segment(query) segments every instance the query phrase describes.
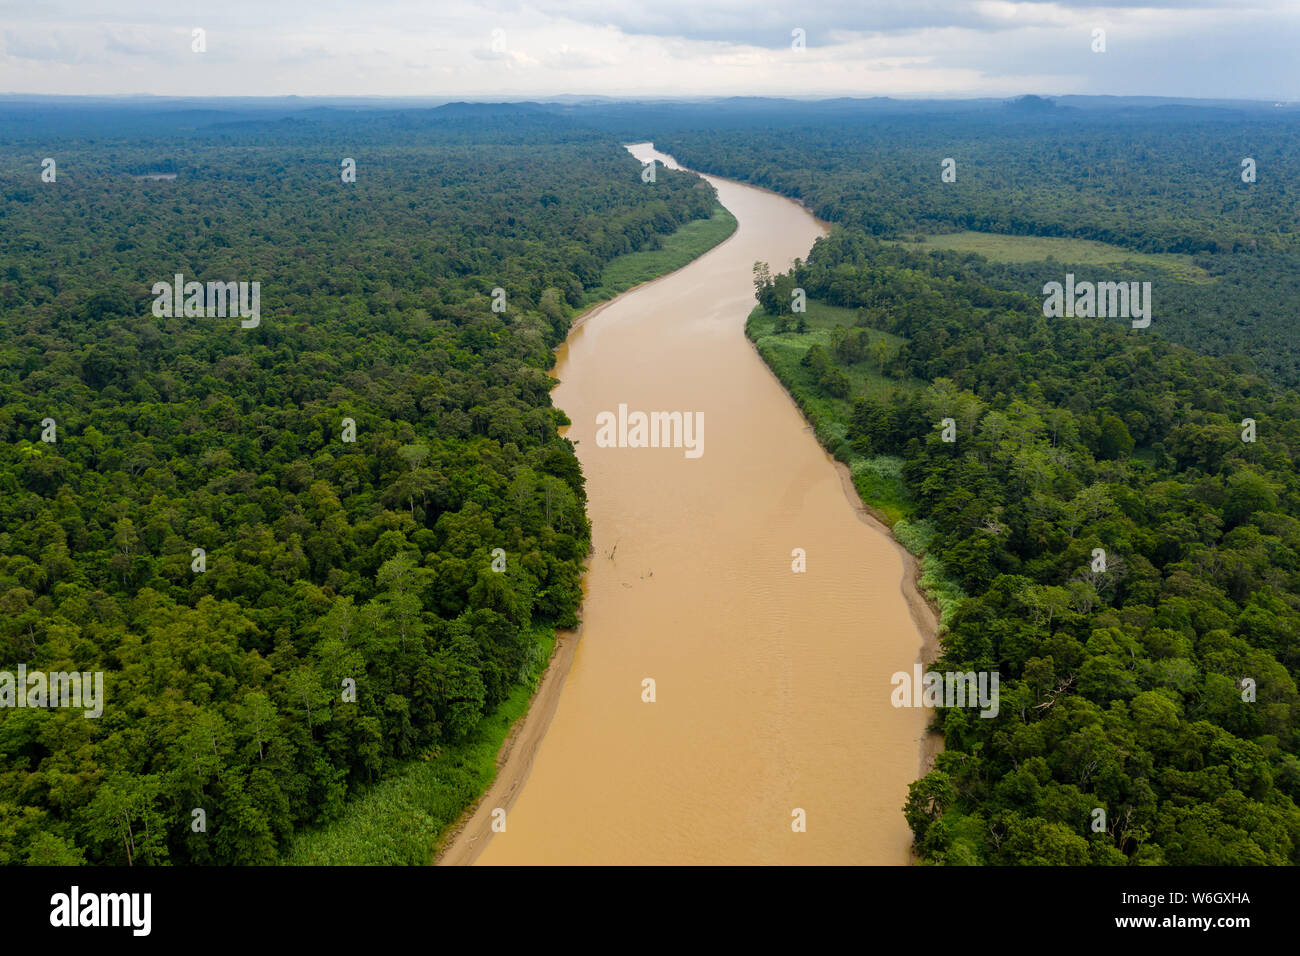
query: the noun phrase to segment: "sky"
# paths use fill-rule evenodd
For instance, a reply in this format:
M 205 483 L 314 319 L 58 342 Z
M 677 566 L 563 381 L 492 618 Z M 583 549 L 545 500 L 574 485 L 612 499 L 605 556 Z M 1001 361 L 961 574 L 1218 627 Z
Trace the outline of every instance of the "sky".
M 223 0 L 216 2 L 0 0 L 0 94 L 148 94 L 178 96 L 399 96 L 525 99 L 564 94 L 623 96 L 982 96 L 1104 94 L 1300 101 L 1300 0 L 570 0 L 427 0 Z M 195 30 L 202 30 L 203 51 L 196 51 Z

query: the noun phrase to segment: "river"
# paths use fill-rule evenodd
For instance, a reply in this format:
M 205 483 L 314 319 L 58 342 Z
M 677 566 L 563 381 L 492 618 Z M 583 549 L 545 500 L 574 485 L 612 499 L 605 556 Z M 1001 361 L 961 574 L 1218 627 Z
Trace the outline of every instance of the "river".
M 901 812 L 908 786 L 919 774 L 928 712 L 890 706 L 891 674 L 911 670 L 935 621 L 912 587 L 905 555 L 881 527 L 863 515 L 841 468 L 824 452 L 791 400 L 742 333 L 753 304 L 752 267 L 760 259 L 779 272 L 807 253 L 826 226 L 788 198 L 728 180 L 705 176 L 740 224 L 734 236 L 679 271 L 633 290 L 587 314 L 557 352 L 555 404 L 566 411 L 587 482 L 594 548 L 585 587 L 580 638 L 568 634 L 497 782 L 441 860 L 445 863 L 522 864 L 907 864 L 911 837 Z M 703 413 L 699 457 L 675 447 L 598 447 L 597 416 L 627 410 Z M 647 143 L 628 147 L 636 157 L 677 165 Z M 506 809 L 504 832 L 490 832 L 490 810 Z M 806 573 L 792 572 L 794 548 L 806 552 Z M 795 810 L 803 810 L 807 830 L 794 832 Z M 645 679 L 653 679 L 655 700 L 646 702 Z

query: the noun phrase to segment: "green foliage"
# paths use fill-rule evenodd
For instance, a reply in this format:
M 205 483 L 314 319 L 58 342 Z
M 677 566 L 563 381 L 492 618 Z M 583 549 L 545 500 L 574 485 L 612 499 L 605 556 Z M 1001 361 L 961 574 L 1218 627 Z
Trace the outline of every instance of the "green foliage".
M 828 300 L 842 310 L 869 310 L 868 324 L 900 342 L 891 364 L 908 379 L 929 381 L 927 388 L 862 388 L 848 404 L 825 387 L 826 371 L 862 363 L 862 349 L 845 333 L 838 348 L 806 343 L 795 360 L 751 317 L 750 333 L 833 452 L 845 452 L 863 499 L 887 498 L 895 534 L 923 563 L 922 585 L 942 606 L 943 653 L 934 670 L 999 672 L 1000 716 L 985 720 L 958 707 L 938 711 L 947 746 L 932 772 L 913 784 L 904 811 L 925 862 L 949 865 L 1299 864 L 1300 644 L 1300 396 L 1279 392 L 1239 367 L 1096 320 L 1045 320 L 1034 298 L 1000 291 L 950 263 L 838 229 L 792 272 L 813 306 Z M 1240 420 L 1254 417 L 1265 439 L 1242 442 Z M 957 441 L 942 442 L 937 425 L 946 417 L 956 421 Z M 1242 677 L 1255 681 L 1255 700 L 1243 699 Z M 1098 547 L 1108 555 L 1104 573 L 1092 566 Z
M 683 267 L 731 236 L 738 226 L 734 215 L 717 203 L 708 218 L 688 222 L 675 232 L 662 239 L 659 248 L 628 253 L 613 260 L 604 267 L 599 285 L 585 292 L 582 299 L 583 306 L 610 298 L 637 285 Z
M 951 276 L 965 269 L 996 289 L 1038 295 L 1046 281 L 1062 281 L 1067 270 L 1089 279 L 1153 281 L 1154 316 L 1149 333 L 1219 356 L 1244 355 L 1282 385 L 1300 385 L 1300 350 L 1295 349 L 1294 310 L 1283 305 L 1300 300 L 1300 212 L 1288 185 L 1300 179 L 1300 125 L 1281 111 L 1265 114 L 1225 110 L 1055 109 L 1036 111 L 958 109 L 934 115 L 873 109 L 868 102 L 823 103 L 815 108 L 774 101 L 737 119 L 716 106 L 698 105 L 666 115 L 649 107 L 624 111 L 610 122 L 633 123 L 686 166 L 776 190 L 803 201 L 816 215 L 855 232 L 930 251 L 950 266 Z M 1239 161 L 1250 154 L 1270 175 L 1254 183 L 1241 182 Z M 941 183 L 939 164 L 942 157 L 957 157 L 957 182 Z M 854 281 L 844 274 L 825 300 L 843 305 L 839 291 Z M 860 289 L 870 300 L 871 278 Z
M 974 253 L 996 262 L 1037 263 L 1051 262 L 1085 266 L 1139 265 L 1143 267 L 1150 266 L 1178 278 L 1206 282 L 1215 281 L 1204 270 L 1195 265 L 1194 257 L 1187 254 L 1137 252 L 1114 244 L 1091 240 L 1045 236 L 1010 235 L 967 231 L 969 232 L 933 234 L 923 237 L 923 244 L 914 247 L 919 250 Z
M 289 865 L 424 865 L 430 862 L 431 849 L 460 817 L 463 810 L 490 786 L 496 774 L 498 753 L 513 724 L 526 712 L 530 698 L 556 642 L 552 634 L 531 635 L 531 650 L 523 677 L 491 715 L 480 721 L 465 741 L 432 747 L 349 803 L 342 816 L 327 826 L 297 834 L 284 857 Z
M 452 107 L 409 114 L 324 115 L 319 121 L 242 126 L 156 141 L 113 134 L 90 144 L 76 134 L 5 143 L 0 206 L 0 478 L 0 669 L 104 671 L 106 704 L 98 721 L 64 710 L 0 709 L 0 862 L 265 864 L 277 861 L 295 833 L 357 812 L 347 801 L 439 748 L 450 756 L 385 804 L 410 826 L 400 847 L 357 858 L 412 861 L 475 794 L 535 658 L 533 631 L 573 626 L 590 538 L 583 475 L 550 401 L 552 350 L 611 262 L 654 245 L 717 207 L 712 189 L 692 175 L 663 170 L 652 188 L 639 181 L 639 164 L 612 140 L 532 109 Z M 180 272 L 188 279 L 260 281 L 261 325 L 244 330 L 234 318 L 154 318 L 151 286 Z M 49 152 L 60 157 L 58 184 L 42 184 L 26 170 Z M 340 141 L 359 159 L 356 183 L 339 181 Z M 162 163 L 178 173 L 171 182 L 129 178 Z M 58 443 L 39 441 L 43 418 L 58 421 Z M 342 441 L 342 419 L 356 420 L 356 443 Z M 206 549 L 206 572 L 192 571 L 193 548 Z M 194 808 L 206 811 L 206 833 L 191 829 Z M 508 295 L 504 314 L 490 308 L 496 287 Z M 492 570 L 495 548 L 505 552 L 505 571 Z

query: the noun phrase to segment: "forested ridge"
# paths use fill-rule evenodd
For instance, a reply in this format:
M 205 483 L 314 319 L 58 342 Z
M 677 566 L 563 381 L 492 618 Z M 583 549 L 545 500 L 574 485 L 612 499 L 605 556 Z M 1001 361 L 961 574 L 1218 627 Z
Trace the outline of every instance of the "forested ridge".
M 756 277 L 762 312 L 748 328 L 837 457 L 849 463 L 864 499 L 902 502 L 899 537 L 927 558 L 927 580 L 944 606 L 942 654 L 931 670 L 999 672 L 1001 708 L 996 720 L 957 706 L 935 712 L 946 743 L 931 772 L 912 786 L 905 812 L 924 862 L 943 864 L 1292 864 L 1300 862 L 1300 696 L 1300 396 L 1271 386 L 1246 363 L 1215 359 L 1096 319 L 1044 319 L 1039 299 L 990 287 L 961 265 L 838 228 L 788 275 Z M 815 301 L 851 310 L 824 347 L 790 310 L 789 291 L 797 286 Z M 869 385 L 855 392 L 847 386 L 865 367 Z M 944 419 L 955 425 L 955 441 L 943 441 Z
M 573 626 L 589 533 L 582 473 L 550 400 L 552 351 L 606 264 L 714 211 L 713 190 L 693 176 L 660 169 L 653 184 L 615 140 L 530 108 L 454 106 L 432 111 L 280 120 L 114 137 L 106 120 L 79 136 L 68 118 L 9 134 L 0 172 L 0 670 L 105 671 L 105 713 L 93 720 L 72 709 L 0 708 L 0 863 L 275 863 L 295 831 L 338 817 L 348 797 L 408 761 L 465 738 L 536 663 L 538 629 Z M 188 280 L 261 282 L 261 324 L 244 329 L 237 318 L 154 317 L 151 286 L 179 272 Z M 42 158 L 57 160 L 57 181 L 41 182 Z M 356 182 L 341 181 L 343 159 L 356 159 Z M 176 172 L 169 182 L 133 178 L 150 172 Z M 504 290 L 505 312 L 493 311 L 494 289 Z M 205 811 L 206 831 L 192 827 L 194 809 Z

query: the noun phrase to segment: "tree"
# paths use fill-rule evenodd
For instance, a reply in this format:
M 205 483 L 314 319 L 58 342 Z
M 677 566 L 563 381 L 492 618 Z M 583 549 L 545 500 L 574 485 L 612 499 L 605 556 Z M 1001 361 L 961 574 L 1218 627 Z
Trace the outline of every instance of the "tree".
M 111 860 L 121 860 L 131 867 L 137 863 L 158 864 L 167 862 L 166 841 L 167 831 L 162 816 L 155 805 L 162 784 L 156 776 L 119 774 L 99 785 L 87 811 L 87 829 L 92 838 L 98 841 Z M 113 852 L 115 846 L 120 852 Z
M 1108 414 L 1102 417 L 1098 451 L 1101 458 L 1114 459 L 1125 457 L 1131 453 L 1135 443 L 1122 419 L 1112 414 Z

